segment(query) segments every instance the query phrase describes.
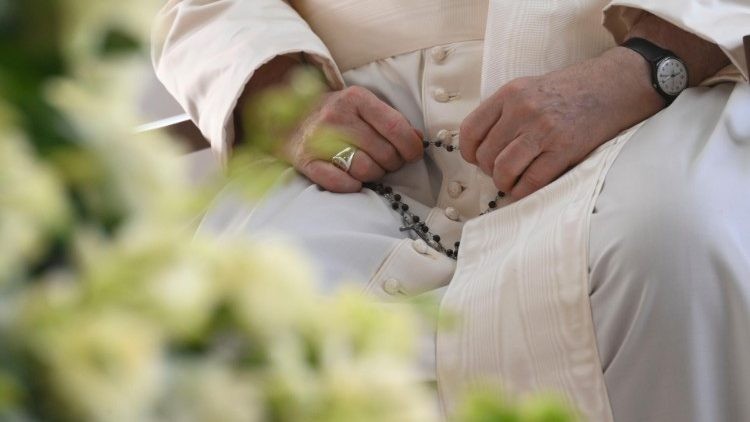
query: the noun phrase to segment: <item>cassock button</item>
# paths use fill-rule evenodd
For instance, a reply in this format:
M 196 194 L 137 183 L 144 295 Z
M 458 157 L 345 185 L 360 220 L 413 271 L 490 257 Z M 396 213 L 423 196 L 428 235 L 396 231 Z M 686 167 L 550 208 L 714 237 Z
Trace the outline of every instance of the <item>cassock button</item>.
M 384 290 L 387 294 L 392 295 L 396 295 L 401 293 L 401 283 L 397 280 L 393 278 L 389 278 L 384 282 L 383 287 Z
M 421 239 L 417 239 L 412 242 L 412 246 L 414 250 L 420 254 L 427 254 L 429 249 L 428 250 L 429 246 L 425 243 L 425 241 Z
M 437 63 L 441 63 L 442 62 L 446 59 L 448 52 L 446 48 L 442 47 L 436 47 L 431 50 L 431 56 L 433 60 Z
M 450 101 L 450 95 L 442 88 L 438 88 L 433 91 L 433 98 L 437 101 L 443 103 Z
M 447 218 L 454 221 L 458 221 L 459 217 L 459 213 L 458 210 L 452 207 L 447 207 L 445 210 L 445 214 Z
M 452 198 L 456 198 L 460 196 L 463 190 L 463 187 L 459 182 L 453 181 L 448 184 L 447 189 L 448 195 Z

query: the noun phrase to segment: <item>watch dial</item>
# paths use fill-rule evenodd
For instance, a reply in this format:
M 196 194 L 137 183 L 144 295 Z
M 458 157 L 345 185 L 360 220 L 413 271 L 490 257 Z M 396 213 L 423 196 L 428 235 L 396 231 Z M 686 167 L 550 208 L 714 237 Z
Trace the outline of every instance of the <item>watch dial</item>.
M 688 83 L 688 75 L 686 67 L 681 61 L 674 58 L 667 58 L 658 63 L 657 69 L 657 78 L 659 86 L 664 92 L 670 95 L 677 95 L 687 87 Z

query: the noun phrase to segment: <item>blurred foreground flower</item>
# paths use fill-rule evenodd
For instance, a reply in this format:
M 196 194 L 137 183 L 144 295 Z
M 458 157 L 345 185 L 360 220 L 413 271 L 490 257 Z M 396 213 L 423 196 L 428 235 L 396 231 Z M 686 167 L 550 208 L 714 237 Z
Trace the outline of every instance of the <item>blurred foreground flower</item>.
M 69 211 L 63 188 L 52 168 L 47 164 L 37 161 L 34 153 L 22 134 L 9 125 L 4 114 L 6 107 L 0 102 L 0 287 L 11 280 L 21 277 L 26 265 L 38 258 L 43 251 L 45 245 L 56 231 L 60 231 L 67 222 Z
M 376 304 L 356 292 L 344 291 L 326 298 L 316 295 L 309 262 L 290 246 L 275 240 L 222 239 L 194 235 L 196 221 L 220 185 L 217 180 L 198 186 L 190 183 L 176 144 L 158 133 L 132 138 L 134 87 L 138 80 L 138 53 L 156 1 L 33 0 L 0 4 L 0 22 L 12 22 L 0 32 L 0 44 L 18 60 L 0 68 L 0 93 L 9 93 L 7 104 L 0 104 L 0 420 L 21 421 L 379 421 L 437 421 L 434 392 L 414 376 L 416 312 L 408 307 L 394 308 Z M 257 196 L 275 182 L 284 166 L 268 155 L 274 140 L 290 128 L 314 103 L 323 86 L 308 74 L 301 74 L 288 89 L 272 91 L 262 98 L 249 148 L 229 164 L 229 172 L 250 193 Z M 563 421 L 568 419 L 545 401 L 521 412 L 519 421 Z M 463 422 L 497 420 L 494 398 L 469 403 Z M 322 145 L 336 137 L 322 134 Z

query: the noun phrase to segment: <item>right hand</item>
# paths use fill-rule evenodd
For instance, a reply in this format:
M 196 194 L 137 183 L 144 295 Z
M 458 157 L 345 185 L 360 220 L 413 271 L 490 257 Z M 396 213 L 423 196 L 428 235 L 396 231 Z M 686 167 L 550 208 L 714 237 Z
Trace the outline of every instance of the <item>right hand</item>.
M 400 168 L 406 163 L 416 161 L 422 157 L 423 147 L 420 134 L 403 115 L 382 101 L 370 91 L 361 87 L 353 86 L 343 90 L 325 94 L 318 106 L 307 118 L 292 136 L 285 149 L 287 157 L 295 168 L 315 183 L 331 192 L 344 193 L 359 192 L 363 182 L 379 181 L 387 172 L 392 172 Z M 338 168 L 330 162 L 331 157 L 330 148 L 324 153 L 314 145 L 315 135 L 322 129 L 332 129 L 346 135 L 347 141 L 352 143 L 358 150 L 354 156 L 349 173 Z M 347 145 L 342 143 L 336 152 Z

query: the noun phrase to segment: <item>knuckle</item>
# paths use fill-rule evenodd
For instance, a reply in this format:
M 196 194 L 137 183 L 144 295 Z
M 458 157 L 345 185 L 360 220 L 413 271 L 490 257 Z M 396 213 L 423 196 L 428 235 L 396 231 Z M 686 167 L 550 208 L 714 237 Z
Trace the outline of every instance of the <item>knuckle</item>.
M 360 86 L 355 85 L 345 88 L 343 92 L 344 97 L 350 100 L 357 101 L 363 98 L 367 94 L 367 90 Z
M 403 159 L 408 162 L 413 162 L 418 160 L 422 157 L 423 153 L 423 148 L 421 144 L 414 143 L 410 143 L 410 146 L 404 150 L 403 155 Z M 403 165 L 403 163 L 400 164 Z
M 477 154 L 477 164 L 484 172 L 488 174 L 492 174 L 494 163 L 493 159 L 487 155 L 481 155 Z
M 507 163 L 496 161 L 493 167 L 493 175 L 492 177 L 497 187 L 506 192 L 510 191 L 514 184 L 518 178 L 518 174 L 511 170 L 506 164 Z
M 323 187 L 332 192 L 342 193 L 350 190 L 349 188 L 342 178 L 336 177 L 330 177 L 326 184 L 322 184 Z
M 334 124 L 338 122 L 340 117 L 340 113 L 336 109 L 335 107 L 327 106 L 319 110 L 318 119 L 319 123 L 330 124 Z
M 395 150 L 393 150 L 388 153 L 384 160 L 384 165 L 387 170 L 391 172 L 398 170 L 403 164 L 403 160 L 399 157 Z
M 364 176 L 370 175 L 374 173 L 375 171 L 375 166 L 373 162 L 369 160 L 362 160 L 361 165 L 361 174 Z
M 506 84 L 501 90 L 503 95 L 513 96 L 517 96 L 522 94 L 525 88 L 526 83 L 524 78 L 517 78 Z
M 527 150 L 535 155 L 541 152 L 541 147 L 540 142 L 538 139 L 526 136 L 519 139 L 520 146 Z
M 544 177 L 536 172 L 530 171 L 524 174 L 522 178 L 523 183 L 532 190 L 537 190 L 543 187 L 546 183 Z
M 515 175 L 510 172 L 506 166 L 500 164 L 496 164 L 493 169 L 493 178 L 497 183 L 501 184 L 506 187 L 511 184 L 515 177 Z
M 459 128 L 459 134 L 461 142 L 475 143 L 478 139 L 479 135 L 477 132 L 476 125 L 473 124 L 473 122 L 465 120 L 466 121 L 462 122 Z
M 459 152 L 464 161 L 469 162 L 467 163 L 472 163 L 474 162 L 474 158 L 468 150 L 468 148 L 463 145 L 461 145 Z
M 338 177 L 330 177 L 329 181 L 328 181 L 330 188 L 330 190 L 337 192 L 342 192 L 347 190 L 347 187 L 342 178 Z
M 537 121 L 538 126 L 542 131 L 546 133 L 553 132 L 556 128 L 556 123 L 554 118 L 548 114 L 543 114 Z
M 305 155 L 300 155 L 295 157 L 295 161 L 294 166 L 298 171 L 304 174 L 311 179 L 315 176 L 315 172 L 313 166 L 312 167 L 313 160 Z
M 365 162 L 358 168 L 356 172 L 352 171 L 352 175 L 357 179 L 361 181 L 374 181 L 380 178 L 382 170 L 381 170 L 373 163 L 369 162 Z
M 524 97 L 518 101 L 517 106 L 518 110 L 525 115 L 534 115 L 538 112 L 539 106 L 536 101 L 536 100 L 530 97 Z
M 388 138 L 396 138 L 403 135 L 402 134 L 404 131 L 404 123 L 401 116 L 397 115 L 390 115 L 392 116 L 385 117 L 384 126 L 385 131 Z
M 368 179 L 372 173 L 372 166 L 370 162 L 364 160 L 360 160 L 355 166 L 354 164 L 350 170 L 350 174 L 357 179 L 364 181 Z

